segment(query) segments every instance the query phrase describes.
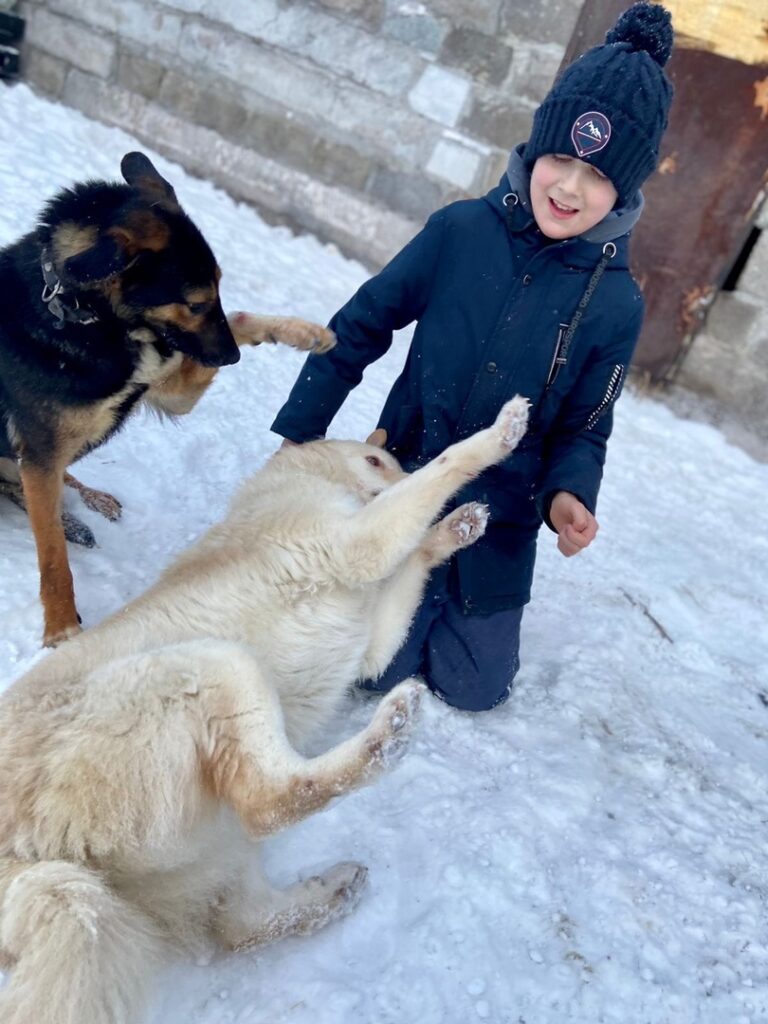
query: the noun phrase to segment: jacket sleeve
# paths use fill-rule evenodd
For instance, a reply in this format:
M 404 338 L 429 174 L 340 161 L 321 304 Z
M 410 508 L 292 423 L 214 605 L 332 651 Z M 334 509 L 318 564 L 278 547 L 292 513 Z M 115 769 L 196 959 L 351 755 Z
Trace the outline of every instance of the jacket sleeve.
M 380 273 L 367 281 L 329 323 L 337 338 L 337 344 L 328 354 L 308 356 L 286 402 L 270 428 L 275 432 L 294 441 L 300 442 L 324 436 L 329 425 L 352 389 L 360 383 L 365 368 L 386 353 L 391 344 L 393 331 L 401 329 L 420 317 L 428 300 L 442 241 L 444 211 L 439 211 L 430 217 L 425 226 L 390 262 Z
M 613 407 L 623 387 L 643 320 L 643 303 L 639 302 L 637 312 L 614 341 L 596 354 L 583 370 L 574 388 L 564 404 L 548 438 L 545 450 L 545 470 L 538 494 L 539 509 L 545 522 L 553 530 L 548 511 L 555 494 L 562 490 L 572 493 L 594 514 L 605 461 L 607 442 L 613 427 Z

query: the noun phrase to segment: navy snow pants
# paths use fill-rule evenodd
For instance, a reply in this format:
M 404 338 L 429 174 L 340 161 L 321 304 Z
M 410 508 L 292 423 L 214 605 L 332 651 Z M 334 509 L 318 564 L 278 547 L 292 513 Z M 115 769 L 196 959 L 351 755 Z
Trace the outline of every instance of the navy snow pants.
M 472 711 L 488 710 L 506 700 L 519 667 L 519 639 L 523 608 L 510 609 L 483 616 L 467 616 L 462 613 L 459 597 L 447 586 L 444 573 L 436 572 L 428 583 L 424 598 L 415 616 L 406 640 L 381 677 L 359 681 L 357 687 L 370 692 L 387 692 L 400 682 L 413 675 L 422 676 L 431 690 L 445 702 L 457 708 Z

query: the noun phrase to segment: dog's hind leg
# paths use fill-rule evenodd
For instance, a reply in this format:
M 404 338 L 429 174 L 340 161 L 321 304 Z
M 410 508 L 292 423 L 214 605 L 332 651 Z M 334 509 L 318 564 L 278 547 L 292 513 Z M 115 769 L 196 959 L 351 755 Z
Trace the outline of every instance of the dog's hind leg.
M 65 538 L 69 542 L 92 549 L 96 544 L 96 539 L 90 528 L 69 512 L 65 510 L 61 514 L 61 520 Z M 3 494 L 18 507 L 26 512 L 27 508 L 21 483 L 15 483 L 0 476 L 0 494 Z
M 286 735 L 281 706 L 276 691 L 261 678 L 257 661 L 245 649 L 233 644 L 216 643 L 210 650 L 209 670 L 202 667 L 199 653 L 196 658 L 202 681 L 200 696 L 207 723 L 203 769 L 218 797 L 231 804 L 251 838 L 262 838 L 295 823 L 328 804 L 331 799 L 373 781 L 403 753 L 420 701 L 422 685 L 410 680 L 399 685 L 381 702 L 369 727 L 322 755 L 306 759 L 292 747 Z
M 9 479 L 4 476 L 0 476 L 0 494 L 4 495 L 19 508 L 26 512 L 26 504 L 24 498 L 23 489 L 20 480 L 14 481 Z
M 214 925 L 215 931 L 221 943 L 232 950 L 270 943 L 291 935 L 308 934 L 347 914 L 355 907 L 365 886 L 367 875 L 366 866 L 353 862 L 341 862 L 319 875 L 300 881 L 282 890 L 274 888 L 263 875 L 248 878 L 248 883 L 231 889 L 217 909 Z
M 365 582 L 384 579 L 397 569 L 404 559 L 422 543 L 426 532 L 447 501 L 467 483 L 485 469 L 509 456 L 524 434 L 527 426 L 529 402 L 518 395 L 503 406 L 494 424 L 451 446 L 441 455 L 385 490 L 349 519 L 344 542 L 344 577 L 352 582 Z
M 75 605 L 73 581 L 68 560 L 65 535 L 60 516 L 60 504 L 63 474 L 63 468 L 44 469 L 21 460 L 20 472 L 26 506 L 36 544 L 40 575 L 40 595 L 44 612 L 44 644 L 51 647 L 81 631 Z

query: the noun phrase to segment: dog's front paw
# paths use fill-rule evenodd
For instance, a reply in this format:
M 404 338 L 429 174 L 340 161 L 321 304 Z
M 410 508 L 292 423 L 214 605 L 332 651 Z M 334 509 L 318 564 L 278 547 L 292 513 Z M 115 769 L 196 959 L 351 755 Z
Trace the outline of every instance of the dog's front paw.
M 421 704 L 421 699 L 426 687 L 418 681 L 411 679 L 399 684 L 384 697 L 369 728 L 366 747 L 370 766 L 381 771 L 392 766 L 404 753 Z
M 485 532 L 489 516 L 488 506 L 484 504 L 475 502 L 468 502 L 461 506 L 443 519 L 440 525 L 445 527 L 454 539 L 454 544 L 457 549 L 468 546 L 476 542 Z
M 421 550 L 430 567 L 434 567 L 447 559 L 458 550 L 474 543 L 484 534 L 489 517 L 488 506 L 475 502 L 469 502 L 462 505 L 445 517 L 429 531 Z
M 330 350 L 336 343 L 335 333 L 322 326 L 296 317 L 271 317 L 259 316 L 245 312 L 237 312 L 228 316 L 228 323 L 238 345 L 257 345 L 263 343 L 281 343 L 300 350 L 322 354 Z
M 120 519 L 122 512 L 122 505 L 113 495 L 81 484 L 78 489 L 84 504 L 89 508 L 99 513 L 110 521 L 116 521 Z
M 336 337 L 334 333 L 321 325 L 296 318 L 285 318 L 273 332 L 275 339 L 294 348 L 319 354 L 324 354 L 336 345 Z
M 510 451 L 517 446 L 527 430 L 530 407 L 530 400 L 518 394 L 503 406 L 495 422 L 495 427 L 498 432 L 500 442 L 504 448 Z

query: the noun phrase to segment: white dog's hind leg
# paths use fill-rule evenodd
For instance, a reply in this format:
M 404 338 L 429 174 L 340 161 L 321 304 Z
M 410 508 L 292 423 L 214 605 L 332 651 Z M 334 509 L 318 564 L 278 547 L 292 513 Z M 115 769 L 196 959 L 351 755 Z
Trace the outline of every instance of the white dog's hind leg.
M 366 882 L 368 870 L 362 865 L 351 861 L 336 865 L 320 875 L 298 882 L 283 890 L 274 889 L 263 876 L 246 887 L 238 888 L 229 895 L 217 911 L 215 929 L 226 948 L 239 949 L 273 942 L 290 935 L 311 933 L 337 918 L 346 915 L 356 906 Z
M 325 806 L 331 799 L 372 781 L 395 761 L 403 751 L 417 711 L 423 686 L 412 680 L 400 684 L 380 703 L 372 722 L 366 729 L 327 752 L 314 758 L 303 758 L 288 742 L 277 697 L 269 703 L 264 692 L 260 693 L 258 711 L 251 710 L 254 680 L 245 680 L 238 686 L 229 663 L 229 684 L 211 691 L 209 712 L 211 752 L 207 769 L 218 795 L 232 806 L 250 836 L 260 838 L 283 829 Z
M 503 406 L 494 424 L 451 446 L 441 455 L 382 492 L 349 520 L 345 542 L 344 570 L 347 580 L 361 582 L 385 579 L 423 541 L 424 534 L 449 499 L 480 472 L 508 457 L 524 435 L 528 422 L 529 401 L 517 395 Z
M 370 638 L 360 678 L 376 678 L 384 672 L 405 640 L 408 630 L 422 597 L 425 583 L 431 569 L 445 561 L 458 550 L 475 542 L 485 531 L 488 518 L 487 506 L 470 501 L 456 509 L 429 530 L 419 548 L 408 557 L 401 568 L 383 585 L 374 614 Z

